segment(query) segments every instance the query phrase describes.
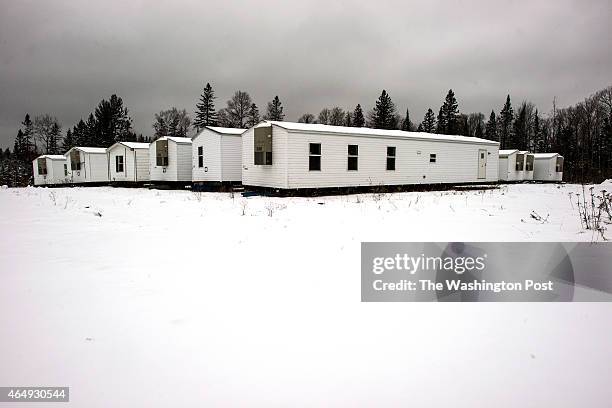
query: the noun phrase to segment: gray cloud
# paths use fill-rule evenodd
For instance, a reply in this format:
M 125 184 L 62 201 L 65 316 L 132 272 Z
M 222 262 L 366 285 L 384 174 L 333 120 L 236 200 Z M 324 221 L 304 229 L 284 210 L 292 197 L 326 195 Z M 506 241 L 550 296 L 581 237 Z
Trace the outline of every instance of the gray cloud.
M 402 112 L 409 106 L 413 121 L 419 121 L 428 107 L 437 110 L 448 88 L 454 88 L 462 112 L 499 110 L 507 92 L 517 102 L 529 98 L 543 111 L 548 111 L 555 95 L 560 106 L 571 105 L 612 82 L 612 55 L 610 51 L 612 4 L 607 0 L 538 2 L 528 1 L 378 1 L 374 2 L 318 1 L 305 2 L 269 1 L 204 2 L 200 1 L 114 1 L 92 4 L 88 2 L 4 0 L 0 5 L 0 146 L 10 145 L 24 114 L 52 113 L 67 127 L 92 111 L 100 99 L 116 93 L 124 99 L 138 132 L 150 135 L 153 113 L 172 105 L 192 111 L 203 85 L 210 80 L 216 91 L 220 108 L 236 89 L 247 90 L 262 110 L 276 93 L 284 103 L 288 119 L 295 120 L 303 112 L 317 113 L 322 107 L 337 105 L 352 109 L 358 103 L 370 108 L 383 87 L 387 89 Z

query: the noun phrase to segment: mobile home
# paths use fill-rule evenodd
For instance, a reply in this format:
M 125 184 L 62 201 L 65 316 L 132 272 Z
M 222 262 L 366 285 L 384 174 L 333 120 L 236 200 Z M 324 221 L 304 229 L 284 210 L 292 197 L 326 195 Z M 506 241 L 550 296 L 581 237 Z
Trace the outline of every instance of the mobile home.
M 500 181 L 517 181 L 522 180 L 522 169 L 519 173 L 519 168 L 521 162 L 518 161 L 519 151 L 516 149 L 509 149 L 507 150 L 499 150 L 498 175 Z
M 557 153 L 536 153 L 534 156 L 534 169 L 533 180 L 540 181 L 562 181 L 564 158 Z
M 242 139 L 242 184 L 246 186 L 270 188 L 279 190 L 390 186 L 422 184 L 490 183 L 498 181 L 498 142 L 471 137 L 375 129 L 270 121 L 265 121 L 244 132 Z
M 522 180 L 527 181 L 533 180 L 534 172 L 534 154 L 527 151 L 520 151 L 519 154 L 523 155 L 524 159 L 524 167 L 522 175 Z
M 149 146 L 149 155 L 150 181 L 156 183 L 173 183 L 190 184 L 192 180 L 192 139 L 185 137 L 162 137 L 152 142 Z
M 242 140 L 241 136 L 245 129 L 206 126 L 198 135 L 194 137 L 192 146 L 193 178 L 193 183 L 240 183 L 242 175 L 242 158 L 241 154 L 242 148 Z
M 42 155 L 33 160 L 33 165 L 34 185 L 53 185 L 66 183 L 68 179 L 68 163 L 64 155 Z
M 107 149 L 109 178 L 111 182 L 135 183 L 149 181 L 150 176 L 149 161 L 149 143 L 125 142 L 118 142 Z
M 101 183 L 109 181 L 108 174 L 108 165 L 106 149 L 98 147 L 72 147 L 65 155 L 68 162 L 68 177 L 70 183 Z

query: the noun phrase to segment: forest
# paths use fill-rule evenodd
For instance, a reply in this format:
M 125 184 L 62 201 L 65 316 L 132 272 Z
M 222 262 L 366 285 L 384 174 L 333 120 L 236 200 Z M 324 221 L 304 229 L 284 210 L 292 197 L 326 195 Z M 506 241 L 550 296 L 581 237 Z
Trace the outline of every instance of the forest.
M 590 183 L 612 178 L 612 86 L 608 86 L 572 106 L 559 108 L 553 98 L 552 108 L 545 112 L 539 110 L 533 103 L 526 101 L 513 105 L 510 94 L 500 100 L 500 107 L 486 114 L 481 112 L 463 113 L 453 89 L 449 90 L 437 112 L 430 108 L 424 113 L 422 120 L 412 121 L 409 110 L 399 110 L 387 91 L 383 90 L 371 109 L 365 112 L 360 103 L 350 110 L 337 106 L 322 107 L 317 114 L 307 112 L 296 118 L 298 122 L 385 129 L 400 129 L 405 131 L 463 135 L 498 141 L 501 149 L 517 149 L 535 152 L 558 152 L 565 157 L 564 180 L 570 182 Z M 132 141 L 149 142 L 163 136 L 190 137 L 197 133 L 205 126 L 219 126 L 241 128 L 251 127 L 263 120 L 286 120 L 283 105 L 278 95 L 268 102 L 261 117 L 258 107 L 246 91 L 237 90 L 222 108 L 217 109 L 215 92 L 211 84 L 206 83 L 196 104 L 193 119 L 186 110 L 173 107 L 157 112 L 152 119 L 150 135 L 136 134 L 128 111 L 121 97 L 114 95 L 101 101 L 89 115 L 64 131 L 61 123 L 52 114 L 46 113 L 32 117 L 26 113 L 18 129 L 12 149 L 0 150 L 0 185 L 25 186 L 32 183 L 32 160 L 42 154 L 62 154 L 75 146 L 109 147 L 117 141 Z

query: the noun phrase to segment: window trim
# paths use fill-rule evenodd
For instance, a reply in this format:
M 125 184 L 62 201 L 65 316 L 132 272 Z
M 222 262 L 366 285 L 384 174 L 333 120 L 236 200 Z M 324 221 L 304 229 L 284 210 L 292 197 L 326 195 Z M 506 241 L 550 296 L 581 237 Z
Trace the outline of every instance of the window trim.
M 116 155 L 115 158 L 115 172 L 118 173 L 124 173 L 125 171 L 125 167 L 124 156 L 122 155 Z M 121 167 L 121 170 L 119 170 L 119 167 Z
M 198 156 L 198 168 L 203 168 L 204 166 L 204 165 L 203 146 L 198 146 L 197 154 Z
M 359 167 L 359 145 L 353 144 L 348 144 L 347 147 L 347 171 L 358 171 Z M 351 170 L 350 166 L 351 159 L 355 159 L 356 163 L 356 168 Z M 357 154 L 350 154 L 350 148 L 353 146 L 357 148 Z
M 312 171 L 316 171 L 321 172 L 322 170 L 322 143 L 320 142 L 309 142 L 308 145 L 308 159 L 309 157 L 308 164 L 309 164 L 308 168 L 309 172 Z M 313 158 L 318 158 L 318 169 L 313 169 L 311 165 L 311 159 Z M 312 153 L 311 149 L 312 145 L 318 145 L 319 147 L 319 153 L 317 154 Z
M 386 171 L 396 171 L 396 167 L 397 147 L 395 146 L 386 146 Z M 392 159 L 393 161 L 393 169 L 389 169 L 389 160 Z M 393 150 L 393 155 L 389 155 L 389 149 L 392 148 Z
M 429 158 L 429 163 L 432 164 L 437 164 L 437 153 L 430 153 Z

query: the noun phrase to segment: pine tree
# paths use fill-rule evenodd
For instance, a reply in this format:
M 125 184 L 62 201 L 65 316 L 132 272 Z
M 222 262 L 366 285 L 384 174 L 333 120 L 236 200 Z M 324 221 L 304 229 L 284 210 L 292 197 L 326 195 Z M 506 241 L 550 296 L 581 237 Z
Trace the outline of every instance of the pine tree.
M 73 136 L 73 131 L 70 129 L 68 129 L 64 138 L 62 142 L 61 152 L 65 153 L 73 147 L 76 146 L 74 137 Z
M 453 134 L 458 134 L 464 136 L 470 136 L 470 129 L 468 121 L 468 116 L 464 114 L 460 114 L 457 121 L 457 128 L 455 133 Z
M 445 134 L 446 132 L 447 125 L 446 124 L 446 117 L 443 112 L 443 107 L 440 107 L 439 112 L 437 116 L 436 129 L 436 133 L 441 134 Z
M 369 122 L 369 127 L 381 129 L 397 129 L 397 114 L 395 106 L 387 92 L 383 89 L 382 93 L 376 102 L 373 110 L 370 115 Z
M 438 118 L 438 122 L 440 133 L 453 135 L 459 133 L 460 129 L 458 103 L 455 96 L 454 92 L 450 89 L 440 110 L 441 117 Z M 439 122 L 442 117 L 442 123 Z
M 539 113 L 537 109 L 536 108 L 534 119 L 533 131 L 534 137 L 533 145 L 534 149 L 533 148 L 534 152 L 539 152 L 543 151 L 542 149 L 543 145 L 542 136 Z
M 203 90 L 203 92 L 200 96 L 200 100 L 196 105 L 196 116 L 194 122 L 194 126 L 198 133 L 205 126 L 216 126 L 218 122 L 217 114 L 215 110 L 214 103 L 215 98 L 213 89 L 209 83 L 207 83 Z
M 48 145 L 47 154 L 59 154 L 59 142 L 61 138 L 61 127 L 56 120 L 52 127 Z
M 34 134 L 34 125 L 31 119 L 29 114 L 26 114 L 24 120 L 21 124 L 23 125 L 23 146 L 22 146 L 24 157 L 26 160 L 31 157 L 33 161 L 33 152 L 35 151 Z
M 361 107 L 358 103 L 353 113 L 353 127 L 364 127 L 365 125 L 365 120 L 363 112 Z
M 417 128 L 417 132 L 424 132 L 423 123 L 419 123 L 418 127 Z
M 248 128 L 252 127 L 258 124 L 260 121 L 259 111 L 257 105 L 254 103 L 252 103 L 249 109 L 246 124 Z
M 108 101 L 103 99 L 95 109 L 95 114 L 96 130 L 94 138 L 95 144 L 92 146 L 105 147 L 109 147 L 116 142 L 124 140 L 131 134 L 131 119 L 128 115 L 128 110 L 123 105 L 123 100 L 113 93 Z
M 476 128 L 474 136 L 478 138 L 483 138 L 484 136 L 484 134 L 483 129 L 481 124 L 479 123 Z
M 281 102 L 278 96 L 275 96 L 273 100 L 267 104 L 267 112 L 265 116 L 265 120 L 278 121 L 282 121 L 284 118 L 283 107 Z
M 406 115 L 402 122 L 402 125 L 401 130 L 408 131 L 412 131 L 414 130 L 414 126 L 412 122 L 410 120 L 409 110 L 407 109 L 406 111 Z
M 510 141 L 512 132 L 513 116 L 514 116 L 510 98 L 508 94 L 506 101 L 500 113 L 499 123 L 500 131 L 499 135 L 500 137 L 500 149 L 505 149 Z
M 496 117 L 495 113 L 492 109 L 489 120 L 486 124 L 485 133 L 485 138 L 489 140 L 498 141 L 498 136 L 497 129 L 498 129 Z
M 422 131 L 429 133 L 434 133 L 436 129 L 436 120 L 435 115 L 432 109 L 430 108 L 429 108 L 426 113 L 423 120 L 421 128 L 422 128 Z
M 28 154 L 28 146 L 26 137 L 23 131 L 19 129 L 16 136 L 14 144 L 13 152 L 17 160 L 26 161 Z
M 81 142 L 80 146 L 84 146 L 103 147 L 104 143 L 98 131 L 98 123 L 92 112 L 90 114 L 87 121 L 83 129 L 83 138 Z

